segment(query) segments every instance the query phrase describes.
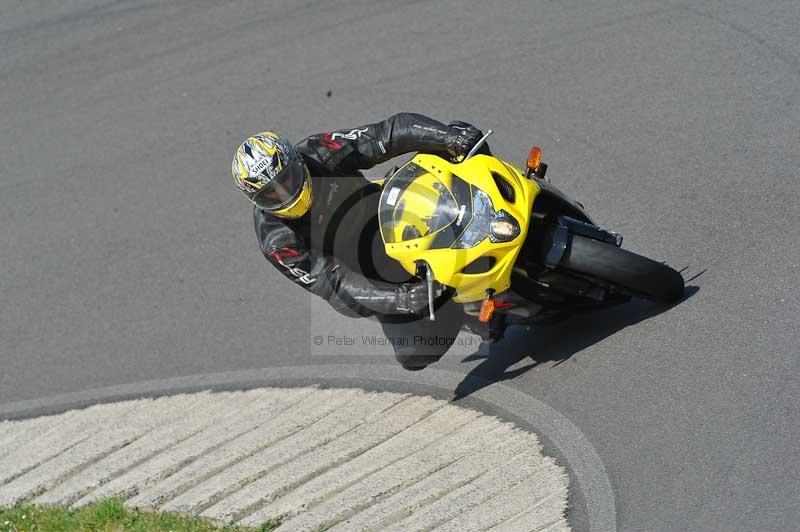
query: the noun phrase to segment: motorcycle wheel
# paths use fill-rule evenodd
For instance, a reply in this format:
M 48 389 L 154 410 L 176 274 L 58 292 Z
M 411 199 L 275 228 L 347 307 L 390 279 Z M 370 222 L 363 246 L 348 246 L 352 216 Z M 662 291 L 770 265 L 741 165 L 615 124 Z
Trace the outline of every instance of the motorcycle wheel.
M 684 281 L 680 273 L 666 265 L 610 244 L 579 235 L 572 235 L 572 242 L 561 262 L 561 267 L 576 273 L 603 281 L 619 287 L 641 298 L 663 302 L 675 302 L 682 297 L 684 290 Z

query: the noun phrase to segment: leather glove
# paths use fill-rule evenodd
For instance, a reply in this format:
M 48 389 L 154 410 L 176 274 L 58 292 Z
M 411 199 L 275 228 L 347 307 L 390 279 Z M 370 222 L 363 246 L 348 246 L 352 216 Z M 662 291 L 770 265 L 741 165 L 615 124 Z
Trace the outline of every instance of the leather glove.
M 465 122 L 453 122 L 448 125 L 448 133 L 445 138 L 445 146 L 448 153 L 454 157 L 466 156 L 475 145 L 483 136 L 482 131 L 475 127 Z
M 422 282 L 401 284 L 396 291 L 396 306 L 398 311 L 412 314 L 425 315 L 427 312 L 429 300 L 427 282 L 423 281 Z M 438 283 L 434 283 L 434 299 L 438 298 L 443 292 L 443 287 Z

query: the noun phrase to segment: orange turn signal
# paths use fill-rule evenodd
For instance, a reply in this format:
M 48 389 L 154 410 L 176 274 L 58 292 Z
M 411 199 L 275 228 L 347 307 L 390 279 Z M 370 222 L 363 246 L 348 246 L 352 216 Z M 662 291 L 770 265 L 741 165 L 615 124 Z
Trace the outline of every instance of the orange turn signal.
M 489 296 L 482 302 L 479 315 L 479 321 L 483 323 L 487 323 L 491 318 L 494 312 L 495 308 L 495 303 L 493 299 Z
M 532 171 L 535 171 L 539 167 L 541 160 L 541 148 L 536 146 L 531 148 L 527 161 L 527 168 Z

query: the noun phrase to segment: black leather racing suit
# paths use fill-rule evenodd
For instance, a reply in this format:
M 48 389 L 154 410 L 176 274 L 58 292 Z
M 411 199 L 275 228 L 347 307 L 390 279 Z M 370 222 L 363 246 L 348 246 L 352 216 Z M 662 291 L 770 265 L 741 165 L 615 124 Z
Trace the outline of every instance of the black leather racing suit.
M 382 268 L 364 260 L 364 251 L 374 250 L 380 187 L 367 181 L 359 171 L 409 152 L 436 153 L 447 157 L 445 140 L 448 133 L 448 126 L 420 114 L 400 113 L 380 122 L 351 129 L 313 135 L 295 145 L 311 173 L 312 203 L 309 212 L 300 218 L 287 220 L 276 217 L 258 208 L 254 210 L 255 228 L 263 255 L 283 274 L 297 284 L 326 300 L 338 311 L 351 316 L 377 316 L 384 324 L 384 330 L 394 346 L 396 356 L 406 368 L 415 369 L 438 359 L 448 348 L 447 342 L 458 334 L 463 312 L 453 304 L 449 311 L 437 313 L 437 322 L 417 319 L 412 323 L 397 323 L 396 284 L 381 280 Z M 430 342 L 431 335 L 444 340 Z M 415 342 L 417 337 L 427 340 Z

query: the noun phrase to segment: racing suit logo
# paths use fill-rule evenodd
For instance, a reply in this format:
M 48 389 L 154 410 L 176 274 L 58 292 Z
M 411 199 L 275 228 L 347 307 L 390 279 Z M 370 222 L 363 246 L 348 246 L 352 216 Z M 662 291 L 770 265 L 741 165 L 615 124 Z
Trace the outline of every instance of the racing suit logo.
M 307 285 L 313 284 L 316 280 L 316 278 L 311 277 L 309 273 L 301 269 L 286 263 L 283 259 L 299 256 L 299 252 L 295 249 L 286 247 L 282 247 L 268 253 L 268 256 L 274 260 L 284 268 L 300 282 Z
M 356 140 L 360 139 L 361 135 L 367 132 L 368 128 L 359 129 L 357 128 L 345 133 L 339 132 L 335 132 L 330 135 L 332 139 L 342 138 L 348 140 Z

